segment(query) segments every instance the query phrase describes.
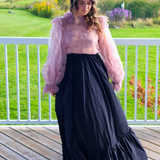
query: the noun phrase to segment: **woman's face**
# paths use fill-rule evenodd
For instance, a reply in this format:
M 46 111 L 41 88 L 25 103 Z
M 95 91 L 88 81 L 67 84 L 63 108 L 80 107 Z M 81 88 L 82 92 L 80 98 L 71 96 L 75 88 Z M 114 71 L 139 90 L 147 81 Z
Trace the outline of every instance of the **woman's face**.
M 84 16 L 88 14 L 89 13 L 92 6 L 92 4 L 91 0 L 78 0 L 78 7 L 77 16 Z

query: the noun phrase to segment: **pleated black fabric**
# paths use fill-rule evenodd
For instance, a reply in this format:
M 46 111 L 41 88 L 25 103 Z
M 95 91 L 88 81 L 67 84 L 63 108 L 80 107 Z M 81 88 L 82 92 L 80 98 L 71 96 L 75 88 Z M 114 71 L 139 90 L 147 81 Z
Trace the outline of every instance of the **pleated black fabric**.
M 113 90 L 111 84 L 108 79 L 107 70 L 99 54 L 80 54 L 72 53 L 67 55 L 67 62 L 66 67 L 65 74 L 63 79 L 59 85 L 59 91 L 56 95 L 56 108 L 55 108 L 59 125 L 60 133 L 62 142 L 63 156 L 63 160 L 147 160 L 147 155 L 140 142 L 131 128 L 129 127 L 124 113 L 122 107 Z

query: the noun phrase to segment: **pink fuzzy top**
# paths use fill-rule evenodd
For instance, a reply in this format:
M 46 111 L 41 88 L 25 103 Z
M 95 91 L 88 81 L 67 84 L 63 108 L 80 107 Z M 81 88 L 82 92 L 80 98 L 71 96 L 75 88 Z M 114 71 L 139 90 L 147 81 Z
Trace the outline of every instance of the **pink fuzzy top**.
M 96 27 L 92 29 L 92 31 L 87 30 L 83 17 L 79 17 L 77 23 L 72 12 L 68 11 L 64 16 L 52 19 L 52 26 L 50 31 L 49 46 L 49 52 L 46 63 L 44 65 L 42 71 L 42 75 L 46 83 L 43 90 L 43 94 L 46 93 L 53 92 L 58 93 L 59 89 L 57 85 L 61 82 L 64 76 L 66 65 L 67 58 L 67 54 L 73 53 L 86 54 L 95 54 L 100 53 L 101 58 L 103 61 L 108 71 L 109 78 L 114 82 L 113 89 L 118 92 L 122 86 L 122 82 L 124 78 L 124 72 L 122 63 L 115 43 L 111 35 L 107 21 L 108 21 L 108 18 L 104 16 L 99 16 L 99 20 L 101 24 L 102 28 L 103 34 L 98 33 Z

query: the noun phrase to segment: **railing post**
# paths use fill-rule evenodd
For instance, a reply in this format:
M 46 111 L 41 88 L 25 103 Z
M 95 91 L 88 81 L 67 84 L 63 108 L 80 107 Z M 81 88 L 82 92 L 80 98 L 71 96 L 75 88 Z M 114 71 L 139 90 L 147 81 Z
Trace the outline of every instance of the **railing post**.
M 51 94 L 49 92 L 49 121 L 51 121 Z M 48 46 L 48 54 L 49 52 L 49 44 Z
M 135 114 L 134 112 L 135 116 L 135 122 L 137 119 L 137 80 L 138 68 L 137 70 L 138 66 L 137 68 L 138 64 L 138 45 L 136 45 L 136 53 L 135 60 L 136 64 L 135 65 Z
M 37 45 L 37 61 L 38 75 L 38 101 L 39 115 L 39 121 L 41 121 L 41 94 L 40 81 L 40 58 L 39 45 Z
M 20 103 L 19 90 L 19 68 L 18 55 L 18 46 L 16 43 L 15 47 L 16 57 L 16 79 L 17 83 L 16 81 L 17 87 L 17 111 L 18 121 L 20 121 Z
M 125 104 L 124 102 L 125 106 L 124 104 L 125 108 L 125 115 L 127 118 L 126 108 L 127 110 L 127 45 L 125 45 Z
M 158 100 L 158 77 L 159 63 L 159 46 L 157 46 L 157 51 L 156 64 L 156 86 L 155 84 L 156 88 L 156 92 L 155 95 L 156 93 L 155 98 L 155 121 L 157 121 L 157 114 Z
M 7 111 L 7 121 L 11 120 L 10 119 L 10 115 L 9 104 L 9 93 L 8 80 L 8 64 L 7 51 L 7 44 L 4 45 L 5 57 L 5 70 L 6 84 L 6 97 Z
M 148 44 L 146 47 L 146 71 L 145 84 L 145 121 L 147 121 L 147 99 L 148 85 Z
M 26 51 L 27 61 L 27 85 L 28 99 L 28 121 L 32 120 L 31 119 L 30 106 L 30 80 L 29 67 L 29 47 L 27 43 L 26 47 Z

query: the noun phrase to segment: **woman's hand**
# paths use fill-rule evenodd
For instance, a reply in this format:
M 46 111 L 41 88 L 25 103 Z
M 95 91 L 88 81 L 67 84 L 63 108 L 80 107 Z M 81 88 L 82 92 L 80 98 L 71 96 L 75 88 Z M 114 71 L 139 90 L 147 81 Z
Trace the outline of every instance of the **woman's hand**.
M 116 82 L 111 82 L 112 87 L 114 91 L 119 92 L 120 91 L 122 86 L 122 82 L 118 82 L 114 83 Z
M 57 93 L 53 92 L 52 93 L 50 92 L 53 97 L 55 97 L 55 94 Z
M 114 87 L 115 83 L 113 82 L 111 82 L 111 85 L 114 91 L 114 89 L 115 85 Z

